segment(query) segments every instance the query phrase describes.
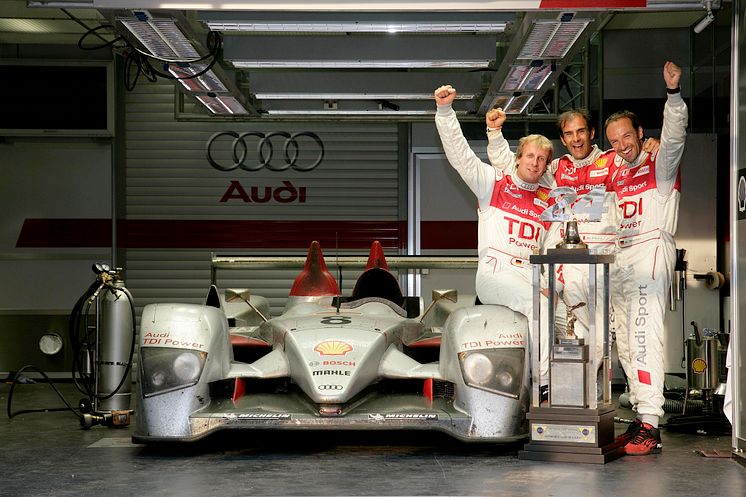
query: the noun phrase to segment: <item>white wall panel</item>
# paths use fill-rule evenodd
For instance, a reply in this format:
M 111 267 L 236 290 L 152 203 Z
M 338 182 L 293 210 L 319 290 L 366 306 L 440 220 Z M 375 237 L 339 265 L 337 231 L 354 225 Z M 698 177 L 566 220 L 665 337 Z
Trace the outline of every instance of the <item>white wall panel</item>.
M 118 233 L 126 250 L 127 285 L 134 292 L 138 307 L 157 301 L 202 302 L 210 280 L 210 252 L 265 254 L 305 254 L 312 240 L 322 236 L 322 248 L 329 259 L 338 245 L 342 251 L 358 253 L 379 237 L 392 255 L 400 245 L 398 225 L 399 219 L 399 133 L 396 124 L 210 122 L 176 121 L 174 117 L 174 86 L 167 83 L 139 83 L 135 91 L 126 94 L 126 186 L 124 192 L 126 218 Z M 314 132 L 324 145 L 323 161 L 312 171 L 233 170 L 226 172 L 212 167 L 207 158 L 207 142 L 219 131 L 250 132 Z M 217 280 L 220 287 L 242 286 L 270 299 L 274 314 L 282 307 L 297 270 L 264 270 L 256 273 L 221 270 Z M 312 139 L 300 137 L 298 163 L 305 166 L 314 163 L 319 148 Z M 214 157 L 225 166 L 232 164 L 231 137 L 223 136 L 213 146 Z M 273 168 L 284 165 L 283 145 L 285 138 L 273 138 Z M 248 149 L 246 163 L 257 164 L 257 138 L 247 138 Z

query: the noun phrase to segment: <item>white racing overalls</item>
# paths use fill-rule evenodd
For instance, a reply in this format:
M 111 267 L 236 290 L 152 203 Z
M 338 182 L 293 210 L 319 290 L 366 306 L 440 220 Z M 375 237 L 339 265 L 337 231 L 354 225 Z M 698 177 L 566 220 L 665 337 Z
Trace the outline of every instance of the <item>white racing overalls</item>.
M 547 233 L 552 224 L 539 221 L 539 216 L 549 205 L 549 190 L 536 184 L 528 184 L 481 161 L 471 149 L 464 137 L 454 111 L 449 104 L 438 108 L 435 121 L 448 160 L 478 199 L 478 252 L 479 260 L 476 279 L 476 291 L 480 301 L 486 304 L 501 304 L 528 317 L 531 340 L 535 340 L 536 334 L 533 328 L 532 306 L 533 301 L 532 272 L 529 256 L 540 251 L 552 233 Z M 543 333 L 540 349 L 540 377 L 548 378 L 549 341 L 547 333 Z M 541 314 L 543 321 L 548 317 L 547 298 L 541 296 Z M 542 330 L 548 329 L 542 324 Z
M 580 206 L 581 196 L 600 186 L 606 188 L 610 176 L 613 160 L 615 156 L 614 152 L 603 152 L 595 144 L 586 159 L 578 160 L 567 154 L 552 161 L 540 183 L 552 189 L 556 187 L 571 187 L 577 192 L 578 200 L 573 207 Z M 591 253 L 603 254 L 614 253 L 616 249 L 616 238 L 619 216 L 614 193 L 610 192 L 604 194 L 603 206 L 600 210 L 601 217 L 600 221 L 590 221 L 587 213 L 581 213 L 570 217 L 578 221 L 578 230 L 581 238 L 588 246 Z M 572 311 L 576 317 L 575 332 L 578 337 L 584 338 L 588 344 L 589 332 L 589 310 L 590 294 L 588 265 L 570 265 L 564 264 L 558 270 L 557 280 L 561 283 L 563 301 L 569 307 L 585 301 L 586 305 Z M 596 332 L 596 360 L 598 366 L 604 354 L 603 347 L 603 301 L 601 297 L 604 291 L 601 267 L 597 267 Z M 511 153 L 500 131 L 489 131 L 488 136 L 488 157 L 493 165 L 504 163 L 507 155 Z M 621 285 L 610 285 L 611 309 L 621 304 Z M 615 264 L 609 266 L 612 273 L 611 282 L 614 278 Z M 564 226 L 560 222 L 560 236 L 564 236 Z M 504 170 L 509 173 L 515 169 L 513 165 Z M 614 325 L 610 331 L 617 331 Z
M 612 179 L 622 217 L 619 230 L 617 265 L 622 279 L 624 299 L 626 304 L 627 333 L 617 333 L 617 343 L 619 358 L 629 382 L 631 404 L 646 423 L 645 415 L 662 417 L 664 377 L 664 321 L 666 302 L 675 262 L 675 246 L 674 237 L 677 227 L 680 186 L 679 164 L 684 150 L 688 117 L 687 108 L 680 94 L 668 95 L 665 107 L 660 149 L 655 156 L 644 152 L 631 164 L 619 157 L 615 158 L 615 168 Z

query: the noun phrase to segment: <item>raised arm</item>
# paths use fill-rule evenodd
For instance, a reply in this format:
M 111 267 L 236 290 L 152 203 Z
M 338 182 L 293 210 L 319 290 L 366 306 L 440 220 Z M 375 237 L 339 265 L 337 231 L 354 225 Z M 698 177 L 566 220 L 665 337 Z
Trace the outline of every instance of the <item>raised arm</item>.
M 456 90 L 449 85 L 444 85 L 435 90 L 434 95 L 438 107 L 435 119 L 437 129 L 447 158 L 452 167 L 456 170 L 468 186 L 480 200 L 487 200 L 491 195 L 497 175 L 501 174 L 494 168 L 480 160 L 469 146 L 464 136 L 452 106 L 453 101 L 456 95 Z
M 500 108 L 490 110 L 485 117 L 488 142 L 487 151 L 488 159 L 493 166 L 509 173 L 515 168 L 515 157 L 502 133 L 502 127 L 507 117 L 505 112 Z
M 681 159 L 683 154 L 686 137 L 686 128 L 688 121 L 688 110 L 680 92 L 679 85 L 682 69 L 674 63 L 668 60 L 663 69 L 663 74 L 667 90 L 667 99 L 664 109 L 664 116 L 659 150 L 656 165 L 656 179 L 658 191 L 662 194 L 668 194 L 672 189 L 677 176 Z

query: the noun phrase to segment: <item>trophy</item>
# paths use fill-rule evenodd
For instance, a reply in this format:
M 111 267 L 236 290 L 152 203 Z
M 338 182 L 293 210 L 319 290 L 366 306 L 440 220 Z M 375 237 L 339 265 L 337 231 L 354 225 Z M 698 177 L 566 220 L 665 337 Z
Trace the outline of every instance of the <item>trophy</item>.
M 574 250 L 581 249 L 587 250 L 588 246 L 584 243 L 579 234 L 578 227 L 578 218 L 588 221 L 600 221 L 602 215 L 605 191 L 605 187 L 598 187 L 579 197 L 574 189 L 570 187 L 557 187 L 550 192 L 550 197 L 555 198 L 555 203 L 544 211 L 539 218 L 543 221 L 565 222 L 565 227 L 563 240 L 555 246 L 558 250 L 570 249 Z
M 576 322 L 577 318 L 573 312 L 574 310 L 585 306 L 587 304 L 584 302 L 580 302 L 573 306 L 567 307 L 566 312 L 566 332 L 565 336 L 569 339 L 576 339 L 577 337 L 574 331 L 574 323 Z

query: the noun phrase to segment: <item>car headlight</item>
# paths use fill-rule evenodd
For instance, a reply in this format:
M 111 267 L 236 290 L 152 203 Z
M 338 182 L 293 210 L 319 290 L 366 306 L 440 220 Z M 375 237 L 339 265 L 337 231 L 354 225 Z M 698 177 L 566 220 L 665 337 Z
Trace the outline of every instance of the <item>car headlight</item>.
M 193 350 L 155 347 L 149 347 L 140 349 L 140 387 L 144 397 L 150 397 L 196 384 L 200 378 L 206 359 L 207 353 Z
M 462 373 L 466 384 L 472 387 L 515 398 L 519 395 L 523 383 L 525 352 L 524 348 L 503 348 L 499 349 L 482 349 L 459 353 Z

